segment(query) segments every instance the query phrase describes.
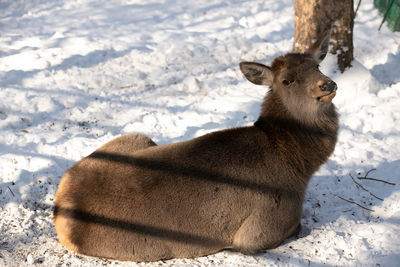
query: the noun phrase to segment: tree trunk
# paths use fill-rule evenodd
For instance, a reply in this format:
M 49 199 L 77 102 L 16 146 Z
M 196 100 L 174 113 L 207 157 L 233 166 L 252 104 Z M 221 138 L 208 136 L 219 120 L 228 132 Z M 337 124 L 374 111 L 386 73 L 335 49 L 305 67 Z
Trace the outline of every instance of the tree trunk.
M 354 8 L 353 0 L 295 0 L 295 4 L 294 8 L 295 14 L 295 33 L 293 47 L 293 52 L 304 52 L 322 33 L 331 28 L 332 29 L 330 46 L 331 48 L 330 52 L 337 55 L 338 67 L 342 73 L 346 68 L 351 66 L 351 62 L 353 59 L 353 30 Z

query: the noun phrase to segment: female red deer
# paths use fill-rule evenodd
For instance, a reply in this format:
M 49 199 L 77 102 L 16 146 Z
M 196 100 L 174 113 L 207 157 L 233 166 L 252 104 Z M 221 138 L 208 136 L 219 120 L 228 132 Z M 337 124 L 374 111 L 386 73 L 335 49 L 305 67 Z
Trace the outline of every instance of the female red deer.
M 335 108 L 331 101 L 336 92 L 336 84 L 318 70 L 318 65 L 327 53 L 329 34 L 325 34 L 305 54 L 290 53 L 275 59 L 270 67 L 258 63 L 242 62 L 239 67 L 247 79 L 252 83 L 271 87 L 265 98 L 260 116 L 253 126 L 218 131 L 188 141 L 158 146 L 148 137 L 136 134 L 122 136 L 106 144 L 68 170 L 63 177 L 55 197 L 54 223 L 61 244 L 78 253 L 122 260 L 146 261 L 207 255 L 229 247 L 244 253 L 253 253 L 278 246 L 283 240 L 299 232 L 303 200 L 308 182 L 313 174 L 333 152 L 337 138 L 338 120 Z

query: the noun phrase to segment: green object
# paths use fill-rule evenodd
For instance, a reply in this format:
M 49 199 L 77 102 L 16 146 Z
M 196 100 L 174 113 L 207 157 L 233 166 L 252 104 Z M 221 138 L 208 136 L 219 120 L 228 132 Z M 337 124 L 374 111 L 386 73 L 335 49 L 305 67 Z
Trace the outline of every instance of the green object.
M 386 20 L 387 24 L 387 25 L 390 30 L 395 31 L 400 31 L 400 0 L 374 0 L 374 6 L 382 13 L 384 17 L 379 29 Z

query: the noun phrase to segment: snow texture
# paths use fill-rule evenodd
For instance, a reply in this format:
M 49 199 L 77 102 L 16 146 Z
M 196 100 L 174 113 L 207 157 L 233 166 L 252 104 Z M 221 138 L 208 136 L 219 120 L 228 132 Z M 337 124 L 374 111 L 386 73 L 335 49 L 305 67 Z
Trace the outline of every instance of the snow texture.
M 268 64 L 275 57 L 290 51 L 294 32 L 293 1 L 255 0 L 201 0 L 197 1 L 177 0 L 57 0 L 2 0 L 0 4 L 0 266 L 136 266 L 136 263 L 115 261 L 78 255 L 68 251 L 59 244 L 52 222 L 52 203 L 59 181 L 65 170 L 106 142 L 123 134 L 135 132 L 145 133 L 159 144 L 163 144 L 185 140 L 219 129 L 248 125 L 256 120 L 266 88 L 253 85 L 244 79 L 237 66 L 241 60 L 255 60 Z M 399 266 L 400 254 L 400 33 L 392 33 L 385 27 L 377 31 L 381 18 L 370 0 L 362 2 L 355 21 L 354 33 L 355 55 L 353 66 L 342 74 L 338 72 L 333 54 L 322 63 L 322 71 L 338 83 L 339 90 L 334 101 L 340 114 L 340 133 L 335 152 L 311 180 L 304 205 L 301 234 L 296 238 L 291 238 L 278 248 L 253 256 L 227 251 L 194 259 L 180 259 L 138 264 L 138 266 L 281 266 Z M 367 176 L 377 180 L 358 179 Z

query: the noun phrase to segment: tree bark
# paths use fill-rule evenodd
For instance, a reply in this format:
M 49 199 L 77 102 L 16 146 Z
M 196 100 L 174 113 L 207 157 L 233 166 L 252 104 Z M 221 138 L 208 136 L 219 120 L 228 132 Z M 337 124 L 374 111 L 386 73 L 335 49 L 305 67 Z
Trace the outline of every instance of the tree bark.
M 346 68 L 351 66 L 351 62 L 353 59 L 353 30 L 354 8 L 354 4 L 353 0 L 295 0 L 294 10 L 295 14 L 295 33 L 293 47 L 293 52 L 304 52 L 322 33 L 331 28 L 332 29 L 330 46 L 331 48 L 330 52 L 337 55 L 337 61 L 340 71 L 343 72 Z

